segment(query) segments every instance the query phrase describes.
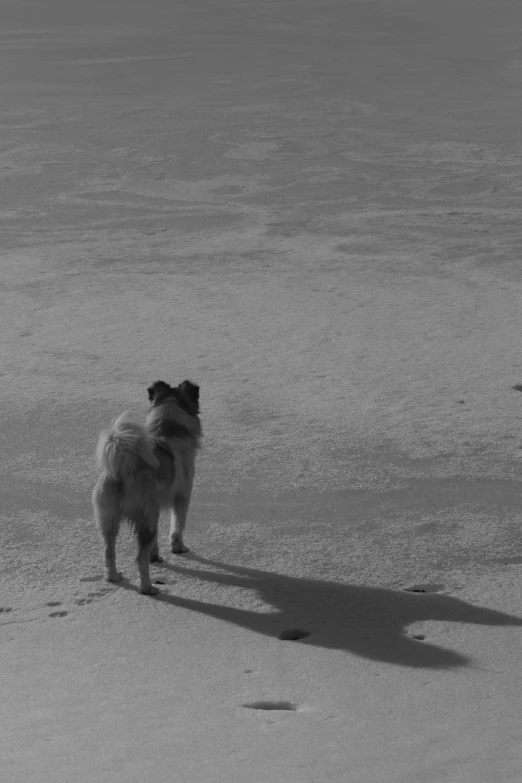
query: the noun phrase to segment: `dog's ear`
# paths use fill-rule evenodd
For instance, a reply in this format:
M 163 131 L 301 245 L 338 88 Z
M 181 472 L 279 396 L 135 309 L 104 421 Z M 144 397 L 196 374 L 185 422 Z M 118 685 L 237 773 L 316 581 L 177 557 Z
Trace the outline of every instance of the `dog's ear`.
M 179 385 L 178 389 L 181 393 L 181 397 L 187 402 L 182 406 L 187 408 L 189 413 L 193 415 L 199 414 L 199 386 L 193 383 L 189 380 L 185 380 Z
M 187 396 L 192 401 L 196 403 L 199 402 L 199 397 L 200 387 L 189 380 L 186 380 L 180 384 L 180 388 Z
M 168 395 L 168 393 L 172 391 L 172 389 L 169 384 L 168 384 L 163 381 L 156 381 L 147 389 L 149 398 L 151 402 L 155 401 Z

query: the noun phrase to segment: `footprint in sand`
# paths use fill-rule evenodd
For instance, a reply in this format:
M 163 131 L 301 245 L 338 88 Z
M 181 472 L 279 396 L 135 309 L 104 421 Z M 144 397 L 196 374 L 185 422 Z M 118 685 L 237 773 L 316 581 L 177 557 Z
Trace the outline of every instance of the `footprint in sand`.
M 89 592 L 86 597 L 76 599 L 74 604 L 80 605 L 84 605 L 92 603 L 96 600 L 95 599 L 104 597 L 110 590 L 110 588 L 106 588 L 108 589 L 97 591 Z
M 446 589 L 444 584 L 417 584 L 412 586 L 404 588 L 405 591 L 417 593 L 433 593 L 440 592 Z
M 49 615 L 49 617 L 63 617 L 69 614 L 68 613 L 67 611 L 57 611 L 55 612 L 51 612 Z
M 514 556 L 512 557 L 500 558 L 492 560 L 492 562 L 499 563 L 501 563 L 505 565 L 514 564 L 522 564 L 522 556 Z
M 288 701 L 257 701 L 255 702 L 247 703 L 240 705 L 243 707 L 249 709 L 267 711 L 297 711 L 297 706 Z
M 111 590 L 111 588 L 101 589 L 102 590 L 96 591 L 88 592 L 86 597 L 83 597 L 75 599 L 75 605 L 85 605 L 93 603 L 97 599 L 101 598 L 107 595 Z
M 278 637 L 281 640 L 288 640 L 293 641 L 302 639 L 307 637 L 311 634 L 307 631 L 302 629 L 287 629 L 281 632 Z
M 14 609 L 11 607 L 0 607 L 0 613 L 8 613 L 12 611 Z

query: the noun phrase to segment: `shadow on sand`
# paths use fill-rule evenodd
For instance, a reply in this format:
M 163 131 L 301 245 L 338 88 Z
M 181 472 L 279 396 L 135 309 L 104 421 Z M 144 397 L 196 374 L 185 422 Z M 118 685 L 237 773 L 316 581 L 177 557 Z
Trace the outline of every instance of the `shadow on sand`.
M 440 669 L 469 665 L 472 659 L 456 652 L 422 641 L 415 640 L 404 631 L 407 626 L 418 621 L 446 621 L 498 626 L 522 626 L 522 618 L 471 604 L 448 595 L 426 594 L 422 595 L 382 588 L 351 585 L 287 576 L 215 561 L 189 553 L 182 558 L 193 561 L 198 567 L 174 565 L 166 561 L 157 565 L 175 573 L 222 585 L 237 586 L 256 591 L 265 604 L 273 606 L 275 611 L 267 613 L 215 604 L 163 593 L 156 596 L 156 600 L 202 613 L 276 639 L 284 629 L 299 628 L 307 630 L 310 635 L 298 643 L 341 650 L 373 660 L 404 666 Z M 126 589 L 137 589 L 125 580 L 120 585 Z M 208 566 L 219 571 L 205 569 L 200 566 Z

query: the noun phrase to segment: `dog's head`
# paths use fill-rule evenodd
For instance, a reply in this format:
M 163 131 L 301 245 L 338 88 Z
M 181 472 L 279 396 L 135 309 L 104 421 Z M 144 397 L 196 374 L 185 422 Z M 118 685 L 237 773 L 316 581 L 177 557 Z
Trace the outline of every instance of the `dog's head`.
M 189 415 L 195 416 L 199 414 L 199 386 L 186 379 L 178 386 L 173 388 L 164 381 L 157 381 L 148 388 L 148 396 L 153 406 L 157 406 L 172 398 L 176 400 L 182 409 L 186 411 Z

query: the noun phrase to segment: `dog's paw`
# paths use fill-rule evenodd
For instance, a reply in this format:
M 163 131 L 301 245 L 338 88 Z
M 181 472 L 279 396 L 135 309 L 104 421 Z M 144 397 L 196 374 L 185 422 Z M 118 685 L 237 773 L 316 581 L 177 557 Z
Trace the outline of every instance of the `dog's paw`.
M 181 554 L 186 553 L 190 551 L 189 548 L 182 543 L 177 542 L 173 544 L 172 545 L 172 553 L 177 554 Z
M 149 560 L 150 563 L 161 563 L 164 561 L 162 557 L 157 553 L 151 553 Z
M 123 574 L 120 572 L 115 571 L 113 572 L 108 572 L 106 575 L 106 581 L 115 583 L 120 582 L 123 578 Z
M 188 547 L 185 546 L 181 537 L 178 533 L 173 533 L 171 540 L 171 549 L 172 553 L 176 554 L 180 554 L 185 553 L 189 551 Z
M 159 589 L 151 585 L 147 587 L 142 587 L 140 591 L 142 595 L 147 595 L 152 596 L 156 595 L 160 592 Z

